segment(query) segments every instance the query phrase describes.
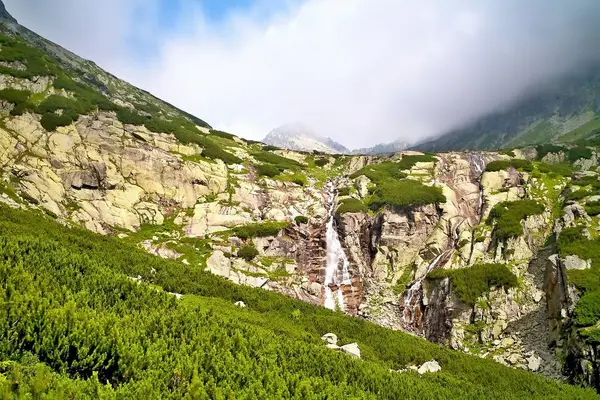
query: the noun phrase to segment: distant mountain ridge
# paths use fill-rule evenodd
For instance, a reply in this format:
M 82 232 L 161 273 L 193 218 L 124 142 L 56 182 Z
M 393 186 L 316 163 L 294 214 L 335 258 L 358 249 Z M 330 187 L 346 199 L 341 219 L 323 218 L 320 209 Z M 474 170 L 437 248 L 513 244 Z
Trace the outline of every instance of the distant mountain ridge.
M 410 145 L 405 141 L 397 140 L 390 143 L 381 143 L 369 148 L 364 148 L 353 150 L 350 154 L 361 155 L 378 155 L 394 153 L 402 151 L 407 149 Z
M 389 143 L 382 143 L 378 144 L 373 147 L 350 150 L 348 148 L 328 137 L 323 137 L 314 132 L 311 128 L 299 123 L 283 125 L 269 132 L 262 142 L 269 145 L 292 150 L 303 151 L 315 151 L 333 154 L 372 155 L 377 155 L 395 153 L 407 149 L 409 146 L 407 142 L 399 140 Z
M 283 125 L 270 131 L 261 142 L 277 147 L 300 151 L 316 151 L 333 154 L 344 153 L 350 153 L 349 149 L 329 138 L 322 137 L 317 134 L 308 127 L 299 123 Z
M 586 137 L 600 127 L 600 65 L 578 74 L 560 79 L 536 94 L 519 101 L 507 109 L 487 115 L 462 128 L 448 132 L 435 139 L 415 145 L 412 149 L 424 151 L 441 151 L 475 149 L 494 149 L 555 142 L 570 143 Z

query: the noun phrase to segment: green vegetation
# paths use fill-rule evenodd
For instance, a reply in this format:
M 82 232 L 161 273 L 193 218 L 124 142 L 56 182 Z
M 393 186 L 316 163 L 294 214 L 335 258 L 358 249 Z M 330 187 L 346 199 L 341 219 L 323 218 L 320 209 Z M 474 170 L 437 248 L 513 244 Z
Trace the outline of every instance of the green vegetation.
M 524 371 L 508 368 L 495 362 L 452 351 L 421 339 L 271 292 L 234 284 L 194 266 L 152 256 L 115 238 L 96 235 L 82 229 L 70 229 L 31 211 L 14 210 L 0 205 L 0 389 L 4 397 L 137 399 L 224 398 L 329 398 L 333 399 L 434 398 L 452 399 L 483 398 L 597 398 L 593 392 L 558 383 Z M 362 355 L 361 360 L 327 349 L 319 338 L 326 332 L 336 332 L 341 343 L 359 342 Z M 395 373 L 390 370 L 424 362 L 435 358 L 443 367 L 437 374 Z M 183 294 L 180 301 L 161 290 Z M 126 277 L 142 276 L 142 284 L 137 284 Z M 234 306 L 235 301 L 243 301 L 248 307 L 243 309 Z
M 398 163 L 388 161 L 377 164 L 370 164 L 364 167 L 350 176 L 353 179 L 363 175 L 370 179 L 372 182 L 377 184 L 389 179 L 401 179 L 406 178 L 407 174 L 403 172 L 403 166 Z
M 584 206 L 585 210 L 588 215 L 593 216 L 600 215 L 600 201 L 590 201 L 592 202 L 587 202 Z
M 556 145 L 549 143 L 545 144 L 536 146 L 537 155 L 537 159 L 540 160 L 546 156 L 547 154 L 552 153 L 558 154 L 558 153 L 566 151 L 566 148 Z
M 309 218 L 305 216 L 299 216 L 301 215 L 297 216 L 296 215 L 295 220 L 296 224 L 300 225 L 301 224 L 307 224 L 309 220 Z
M 432 186 L 426 186 L 416 181 L 407 179 L 397 181 L 387 180 L 373 189 L 372 193 L 366 201 L 372 209 L 378 209 L 385 206 L 400 207 L 417 206 L 436 203 L 442 203 L 446 201 L 441 188 Z
M 327 158 L 320 158 L 315 160 L 315 165 L 319 167 L 323 167 L 328 164 L 329 164 L 329 159 Z
M 354 198 L 348 198 L 350 199 L 345 199 L 341 201 L 336 211 L 338 214 L 353 213 L 364 213 L 368 212 L 368 208 L 361 200 Z
M 539 163 L 536 168 L 542 173 L 548 174 L 552 177 L 553 176 L 557 176 L 570 177 L 575 170 L 569 165 L 565 164 L 555 164 Z
M 492 289 L 503 287 L 506 289 L 517 286 L 517 278 L 504 264 L 478 264 L 471 267 L 449 270 L 435 270 L 426 276 L 429 279 L 442 279 L 448 277 L 454 290 L 455 295 L 463 302 L 472 306 L 476 304 L 477 300 L 483 295 Z
M 570 143 L 575 142 L 582 139 L 590 134 L 592 134 L 600 128 L 600 118 L 596 117 L 585 124 L 566 134 L 560 137 L 558 141 L 565 143 Z
M 592 150 L 584 146 L 577 146 L 568 150 L 567 155 L 568 160 L 572 162 L 574 162 L 580 159 L 589 159 L 591 158 L 593 154 Z
M 272 178 L 280 174 L 280 170 L 274 165 L 270 164 L 261 164 L 256 166 L 257 173 L 261 176 L 266 176 Z
M 235 136 L 235 135 L 223 131 L 211 129 L 209 132 L 211 134 L 225 139 L 234 140 Z
M 504 241 L 510 238 L 519 236 L 523 234 L 523 228 L 521 221 L 529 216 L 542 214 L 545 210 L 544 206 L 533 200 L 520 200 L 511 202 L 502 202 L 495 205 L 490 212 L 486 223 L 491 226 L 495 223 L 494 235 L 497 240 Z
M 23 90 L 11 89 L 9 88 L 7 89 L 0 90 L 0 99 L 14 104 L 14 107 L 11 111 L 11 115 L 21 115 L 27 110 L 35 109 L 34 108 L 33 104 L 30 103 L 29 99 L 31 95 L 31 92 L 27 90 Z
M 39 76 L 43 76 L 56 75 L 58 68 L 50 58 L 43 52 L 33 47 L 28 45 L 21 38 L 12 38 L 5 35 L 0 35 L 0 61 L 8 63 L 20 63 L 24 65 L 25 69 L 14 68 L 7 66 L 0 66 L 0 73 L 23 79 L 30 79 Z
M 351 192 L 351 188 L 349 187 L 343 187 L 338 190 L 338 195 L 341 196 L 349 196 Z
M 370 196 L 364 201 L 368 206 L 375 210 L 385 206 L 399 207 L 416 206 L 446 201 L 440 188 L 426 186 L 416 181 L 408 179 L 404 179 L 407 175 L 403 171 L 408 170 L 414 166 L 417 162 L 434 162 L 437 158 L 428 154 L 422 155 L 404 155 L 401 160 L 397 162 L 388 161 L 377 164 L 371 164 L 352 174 L 350 178 L 356 178 L 363 175 L 369 178 L 376 186 L 370 190 Z M 361 206 L 355 202 L 348 205 L 349 209 L 357 209 Z
M 287 170 L 294 172 L 300 170 L 302 166 L 299 162 L 276 154 L 263 151 L 251 153 L 255 159 L 264 164 L 272 166 L 269 169 L 275 168 L 281 173 Z
M 580 293 L 581 297 L 577 303 L 574 312 L 574 323 L 580 328 L 580 332 L 588 343 L 600 344 L 600 332 L 595 328 L 584 328 L 587 327 L 596 327 L 600 319 L 600 239 L 590 240 L 583 235 L 583 227 L 572 227 L 563 229 L 558 238 L 557 244 L 561 257 L 565 257 L 569 255 L 575 255 L 584 260 L 591 260 L 591 268 L 583 270 L 569 270 L 567 274 L 569 282 L 576 286 Z
M 245 245 L 247 246 L 243 246 L 238 250 L 237 255 L 237 257 L 241 257 L 247 261 L 252 261 L 259 253 L 257 249 L 253 246 L 251 246 Z
M 486 171 L 494 172 L 495 171 L 507 170 L 511 167 L 518 170 L 528 172 L 533 172 L 533 167 L 532 163 L 526 160 L 518 159 L 514 159 L 510 160 L 498 160 L 489 162 L 486 167 Z
M 568 193 L 565 197 L 565 201 L 577 201 L 582 199 L 591 195 L 590 191 L 586 189 L 580 189 L 573 192 Z
M 269 222 L 256 223 L 240 226 L 235 227 L 228 231 L 223 232 L 229 235 L 238 237 L 242 239 L 248 239 L 256 237 L 261 237 L 276 236 L 279 232 L 287 227 L 290 223 L 284 222 L 267 221 Z
M 378 184 L 390 179 L 403 179 L 408 175 L 401 171 L 409 170 L 418 162 L 435 162 L 436 158 L 434 156 L 427 154 L 422 155 L 404 155 L 400 161 L 393 162 L 391 161 L 387 161 L 377 164 L 370 164 L 349 176 L 352 178 L 356 178 L 363 175 L 369 178 L 373 183 Z

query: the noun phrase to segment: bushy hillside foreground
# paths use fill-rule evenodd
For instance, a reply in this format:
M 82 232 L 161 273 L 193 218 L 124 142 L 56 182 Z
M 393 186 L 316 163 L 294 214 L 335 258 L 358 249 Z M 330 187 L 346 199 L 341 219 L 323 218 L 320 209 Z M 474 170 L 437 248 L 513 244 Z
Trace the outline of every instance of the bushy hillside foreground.
M 451 351 L 421 339 L 263 290 L 238 286 L 182 263 L 160 259 L 110 237 L 99 236 L 83 230 L 67 228 L 40 214 L 0 206 L 0 388 L 3 398 L 107 398 L 274 399 L 278 398 L 329 399 L 371 398 L 375 399 L 566 398 L 596 398 L 593 392 L 557 383 L 527 372 L 511 369 L 494 362 Z M 319 337 L 328 331 L 338 334 L 342 343 L 358 342 L 363 358 L 358 359 L 327 349 Z M 431 359 L 439 360 L 442 372 L 420 376 L 414 372 L 391 372 L 411 364 L 419 364 Z M 237 308 L 233 303 L 242 300 L 248 308 Z M 183 294 L 181 301 L 167 291 Z M 128 277 L 142 277 L 142 284 Z

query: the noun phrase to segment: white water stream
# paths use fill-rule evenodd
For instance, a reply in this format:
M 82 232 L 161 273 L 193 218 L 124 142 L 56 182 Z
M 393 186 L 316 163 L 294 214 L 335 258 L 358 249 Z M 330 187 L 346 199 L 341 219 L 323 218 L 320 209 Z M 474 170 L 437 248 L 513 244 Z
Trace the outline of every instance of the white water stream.
M 330 180 L 327 184 L 328 198 L 328 220 L 326 230 L 327 260 L 326 269 L 326 275 L 324 284 L 325 290 L 325 307 L 334 310 L 338 307 L 344 312 L 344 300 L 341 285 L 350 285 L 351 281 L 350 274 L 348 270 L 349 262 L 340 241 L 335 225 L 335 216 L 336 194 L 335 185 Z M 336 294 L 333 293 L 330 286 L 337 286 Z
M 438 255 L 429 265 L 425 274 L 424 274 L 413 283 L 406 293 L 404 300 L 404 304 L 403 315 L 405 323 L 412 324 L 413 304 L 412 304 L 414 296 L 419 296 L 421 291 L 423 279 L 434 269 L 442 257 L 446 253 L 444 252 Z

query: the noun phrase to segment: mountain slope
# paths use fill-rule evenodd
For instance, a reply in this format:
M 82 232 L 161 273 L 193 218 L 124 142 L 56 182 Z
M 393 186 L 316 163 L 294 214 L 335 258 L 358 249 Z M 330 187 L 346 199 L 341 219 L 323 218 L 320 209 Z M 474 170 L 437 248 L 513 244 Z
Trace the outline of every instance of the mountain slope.
M 467 127 L 449 132 L 436 139 L 414 146 L 414 149 L 429 151 L 440 151 L 474 149 L 494 149 L 546 143 L 553 141 L 573 142 L 598 127 L 598 120 L 600 113 L 600 68 L 594 68 L 585 73 L 558 81 L 537 94 L 522 100 L 505 110 L 483 117 Z
M 273 146 L 286 149 L 301 151 L 316 151 L 330 154 L 349 153 L 347 148 L 329 138 L 325 138 L 321 137 L 302 124 L 288 124 L 279 127 L 269 132 L 262 142 Z
M 5 395 L 60 398 L 419 398 L 596 398 L 593 392 L 561 384 L 531 372 L 598 388 L 599 369 L 594 358 L 597 315 L 592 305 L 597 293 L 598 257 L 581 251 L 596 248 L 596 210 L 598 149 L 593 147 L 525 149 L 510 153 L 400 153 L 387 157 L 311 154 L 279 149 L 211 129 L 207 123 L 130 85 L 7 19 L 0 39 L 0 204 L 0 227 L 0 387 Z M 442 370 L 421 375 L 413 368 L 434 359 Z M 325 333 L 335 333 L 344 350 L 320 340 Z M 567 230 L 559 246 L 552 242 L 552 233 Z M 553 252 L 554 265 L 547 265 L 548 252 Z

